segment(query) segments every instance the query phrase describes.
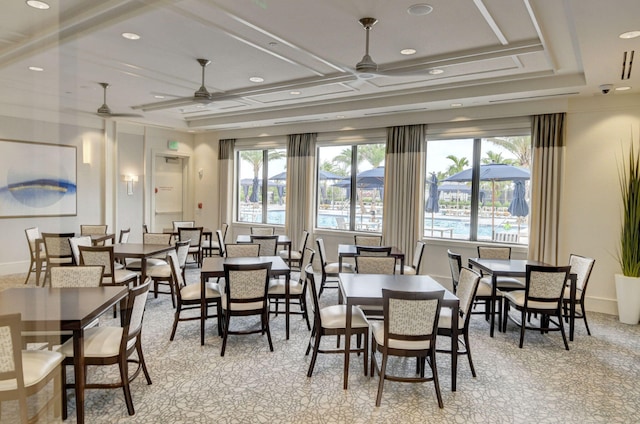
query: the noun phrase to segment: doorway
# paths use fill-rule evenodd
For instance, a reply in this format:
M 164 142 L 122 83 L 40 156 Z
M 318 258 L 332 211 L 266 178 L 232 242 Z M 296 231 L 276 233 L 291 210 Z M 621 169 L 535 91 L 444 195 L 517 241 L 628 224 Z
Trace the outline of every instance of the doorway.
M 150 231 L 155 232 L 161 232 L 165 229 L 172 228 L 172 221 L 185 220 L 185 205 L 187 204 L 188 182 L 188 166 L 189 158 L 165 154 L 156 154 L 154 162 L 152 185 L 152 221 Z

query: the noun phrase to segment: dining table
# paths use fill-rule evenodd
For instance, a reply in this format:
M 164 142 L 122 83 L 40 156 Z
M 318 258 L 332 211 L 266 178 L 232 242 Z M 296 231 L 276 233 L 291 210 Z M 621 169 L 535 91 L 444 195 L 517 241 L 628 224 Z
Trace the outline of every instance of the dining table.
M 349 257 L 354 258 L 357 254 L 357 245 L 353 244 L 338 244 L 339 273 L 343 271 L 343 259 Z M 400 249 L 396 247 L 391 248 L 390 256 L 394 257 L 398 260 L 400 260 L 400 266 L 401 274 L 403 274 L 404 268 L 405 258 L 405 254 Z
M 0 309 L 3 314 L 20 313 L 23 327 L 23 331 L 72 331 L 73 335 L 74 367 L 74 377 L 77 423 L 84 423 L 85 419 L 84 406 L 86 377 L 85 372 L 84 343 L 84 329 L 101 315 L 126 298 L 128 291 L 128 287 L 116 286 L 104 286 L 102 287 L 45 288 L 37 287 L 28 287 L 10 288 L 0 291 Z
M 291 261 L 291 250 L 292 242 L 289 236 L 280 234 L 282 235 L 278 235 L 277 245 L 284 246 L 288 253 L 288 263 L 292 262 Z M 236 239 L 236 243 L 251 243 L 251 235 L 238 235 Z
M 342 298 L 346 304 L 346 313 L 343 387 L 346 391 L 348 387 L 349 359 L 350 355 L 352 308 L 356 305 L 370 305 L 383 306 L 383 300 L 382 289 L 389 289 L 399 291 L 421 292 L 444 291 L 442 307 L 452 308 L 451 321 L 452 332 L 451 337 L 451 391 L 456 391 L 457 379 L 458 335 L 459 300 L 455 295 L 429 276 L 425 275 L 412 275 L 396 274 L 392 275 L 339 273 L 339 286 Z
M 175 246 L 167 244 L 128 243 L 116 243 L 114 246 L 114 258 L 122 260 L 123 264 L 126 259 L 140 259 L 141 263 L 141 276 L 140 281 L 143 282 L 146 280 L 146 268 L 147 258 L 157 255 L 168 252 L 176 248 Z
M 270 277 L 277 278 L 284 276 L 287 280 L 285 287 L 285 317 L 286 339 L 289 340 L 290 328 L 289 320 L 290 302 L 290 286 L 289 282 L 290 276 L 290 268 L 284 260 L 279 256 L 236 257 L 232 258 L 211 256 L 204 259 L 201 272 L 201 345 L 204 345 L 204 330 L 207 313 L 207 306 L 205 294 L 206 286 L 206 282 L 211 278 L 224 278 L 224 264 L 242 265 L 271 262 L 271 268 Z
M 524 259 L 499 259 L 469 258 L 468 263 L 470 267 L 491 275 L 491 307 L 490 318 L 490 337 L 494 337 L 495 313 L 495 302 L 497 298 L 497 286 L 496 282 L 497 278 L 502 276 L 506 277 L 525 278 L 527 265 L 540 266 L 551 266 L 550 264 L 540 261 Z M 569 273 L 570 301 L 569 338 L 571 342 L 574 339 L 577 275 L 574 273 Z

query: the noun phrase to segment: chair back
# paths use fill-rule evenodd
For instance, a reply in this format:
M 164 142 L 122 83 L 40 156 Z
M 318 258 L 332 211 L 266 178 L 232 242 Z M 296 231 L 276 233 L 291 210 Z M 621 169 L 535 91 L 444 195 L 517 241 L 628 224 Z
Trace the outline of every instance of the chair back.
M 195 221 L 172 221 L 173 227 L 174 232 L 179 230 L 179 228 L 191 228 L 195 227 Z
M 130 228 L 126 228 L 128 229 L 122 229 L 120 232 L 118 243 L 128 243 L 128 241 L 130 234 Z
M 176 255 L 177 263 L 180 269 L 184 270 L 186 263 L 188 257 L 190 244 L 190 240 L 188 239 L 186 240 L 177 241 L 175 245 L 176 249 L 175 251 Z
M 419 274 L 422 259 L 425 247 L 426 244 L 422 241 L 417 241 L 413 256 L 412 265 L 416 272 L 416 274 Z
M 477 272 L 468 268 L 464 267 L 460 271 L 456 295 L 459 299 L 459 307 L 460 317 L 466 325 L 468 320 L 471 315 L 470 313 L 474 300 L 481 275 Z
M 81 233 L 81 235 L 103 235 L 107 234 L 108 226 L 109 225 L 80 225 Z
M 0 381 L 3 386 L 15 387 L 14 391 L 17 395 L 19 402 L 22 422 L 27 423 L 27 396 L 25 388 L 22 358 L 22 343 L 21 339 L 22 327 L 21 314 L 16 314 L 0 315 Z
M 226 256 L 226 249 L 224 231 L 222 230 L 216 230 L 216 236 L 218 240 L 219 248 L 219 255 L 222 257 Z M 222 224 L 225 225 L 227 224 Z
M 259 256 L 273 256 L 277 254 L 277 247 L 278 235 L 250 235 L 251 243 L 255 243 L 260 245 Z
M 221 227 L 222 235 L 222 239 L 223 241 L 226 240 L 226 236 L 229 226 L 227 223 L 222 223 L 222 229 Z
M 381 246 L 382 244 L 382 236 L 364 235 L 354 235 L 354 239 L 355 245 L 364 246 Z
M 104 272 L 104 266 L 100 265 L 79 265 L 81 266 L 67 267 L 55 267 L 51 269 L 51 287 L 55 288 L 74 287 L 97 287 L 101 286 Z
M 382 289 L 383 301 L 384 329 L 384 350 L 390 347 L 389 339 L 414 342 L 429 341 L 428 349 L 435 347 L 435 341 L 441 305 L 444 294 L 444 290 L 425 292 L 407 292 Z
M 274 233 L 274 228 L 272 227 L 251 227 L 250 230 L 251 235 L 273 235 Z
M 396 261 L 394 257 L 386 256 L 365 256 L 355 255 L 356 272 L 360 274 L 380 274 L 391 275 L 395 274 L 395 263 Z
M 460 254 L 455 253 L 450 250 L 447 251 L 449 265 L 452 278 L 452 282 L 453 292 L 456 293 L 459 282 L 461 267 L 462 269 L 462 259 Z
M 41 233 L 44 242 L 48 263 L 56 262 L 61 263 L 67 262 L 72 263 L 73 259 L 73 254 L 68 240 L 76 235 L 73 233 Z
M 511 253 L 511 247 L 507 246 L 478 246 L 477 249 L 478 253 L 478 257 L 484 259 L 493 259 L 506 260 L 510 259 Z
M 311 267 L 309 272 L 313 273 L 313 269 L 312 265 L 315 252 L 313 249 L 305 248 L 302 258 L 301 263 L 301 267 L 299 279 L 299 283 L 303 284 L 307 277 L 308 270 L 307 267 Z
M 306 277 L 305 281 L 306 287 L 305 289 L 306 293 L 306 304 L 310 307 L 313 314 L 314 324 L 314 328 L 318 329 L 321 325 L 320 309 L 318 297 L 318 287 L 316 286 L 315 279 L 312 266 L 308 265 L 304 268 Z
M 525 302 L 524 305 L 527 309 L 529 301 L 542 302 L 549 303 L 549 309 L 553 309 L 552 306 L 559 308 L 563 297 L 564 290 L 571 268 L 570 266 L 539 266 L 527 265 L 526 270 Z
M 586 287 L 593 267 L 595 262 L 595 259 L 582 256 L 574 254 L 571 254 L 569 264 L 571 268 L 571 273 L 575 273 L 577 277 L 576 284 L 576 288 L 583 291 L 583 296 L 586 289 Z
M 230 258 L 237 257 L 255 257 L 259 256 L 260 248 L 260 244 L 248 243 L 236 243 L 232 244 L 228 244 L 225 246 L 226 250 L 226 257 Z
M 298 242 L 298 252 L 302 255 L 305 251 L 309 236 L 309 232 L 305 230 L 304 230 L 301 238 Z
M 143 234 L 146 233 L 148 233 L 149 232 L 147 224 L 143 224 Z
M 178 240 L 190 240 L 190 248 L 198 248 L 201 246 L 202 238 L 203 227 L 180 227 L 176 230 L 178 230 Z
M 123 334 L 120 352 L 130 351 L 136 347 L 136 339 L 139 335 L 141 331 L 144 313 L 148 294 L 151 283 L 151 278 L 147 277 L 146 281 L 139 285 L 129 289 L 127 300 L 126 309 L 124 313 L 123 328 Z
M 40 239 L 41 237 L 38 227 L 33 227 L 25 229 L 26 238 L 28 242 L 31 256 L 34 260 L 37 256 L 36 247 L 36 240 Z M 40 249 L 42 250 L 44 246 L 40 245 Z
M 185 286 L 185 282 L 184 277 L 180 268 L 179 260 L 176 252 L 170 251 L 167 255 L 167 260 L 170 266 L 171 270 L 172 278 L 170 282 L 173 286 L 173 290 L 176 295 L 178 300 L 178 304 L 182 304 L 181 292 L 180 290 Z
M 357 255 L 362 256 L 389 256 L 391 252 L 392 248 L 389 246 L 366 246 L 356 245 Z
M 321 267 L 324 273 L 324 269 L 327 264 L 325 246 L 324 247 L 324 242 L 322 238 L 318 238 L 316 241 L 318 247 L 318 251 Z
M 267 298 L 267 293 L 269 282 L 269 276 L 271 268 L 271 262 L 241 265 L 233 264 L 224 264 L 225 281 L 224 285 L 225 287 L 226 305 L 227 309 L 233 309 L 229 306 L 233 303 L 250 303 L 262 301 L 266 306 Z
M 104 267 L 103 280 L 104 284 L 113 283 L 114 269 L 114 248 L 112 244 L 107 246 L 79 246 L 80 256 L 80 265 L 95 265 Z M 107 279 L 111 279 L 111 281 L 104 281 Z
M 155 244 L 168 245 L 172 244 L 173 236 L 171 233 L 147 233 L 149 232 L 143 234 L 143 244 Z
M 79 266 L 80 262 L 80 255 L 79 246 L 92 246 L 92 238 L 88 235 L 83 235 L 85 236 L 73 237 L 69 238 L 69 242 L 70 246 L 73 256 L 74 263 Z

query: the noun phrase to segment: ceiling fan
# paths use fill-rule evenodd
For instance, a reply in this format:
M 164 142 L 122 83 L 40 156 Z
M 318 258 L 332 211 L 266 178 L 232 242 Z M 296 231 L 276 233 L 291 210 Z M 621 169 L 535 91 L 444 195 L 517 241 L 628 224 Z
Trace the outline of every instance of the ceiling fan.
M 99 83 L 103 88 L 103 104 L 98 108 L 97 113 L 98 116 L 107 118 L 112 117 L 143 117 L 139 114 L 127 113 L 112 113 L 111 110 L 107 104 L 106 99 L 106 94 L 109 84 L 104 82 Z

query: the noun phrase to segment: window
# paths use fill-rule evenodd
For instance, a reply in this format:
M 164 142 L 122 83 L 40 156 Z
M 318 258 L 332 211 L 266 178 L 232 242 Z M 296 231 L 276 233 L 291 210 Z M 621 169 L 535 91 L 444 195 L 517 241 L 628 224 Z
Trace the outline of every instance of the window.
M 424 236 L 429 237 L 528 244 L 528 233 L 531 151 L 530 136 L 513 136 L 509 137 L 493 137 L 446 140 L 428 140 L 427 145 L 427 156 L 425 194 Z M 475 182 L 473 172 L 477 167 L 479 173 Z
M 285 219 L 285 203 L 286 195 L 285 191 L 286 179 L 284 172 L 286 163 L 286 149 L 261 149 L 259 150 L 241 150 L 237 152 L 237 177 L 236 192 L 238 196 L 237 201 L 237 222 L 259 223 L 279 225 L 284 225 Z
M 321 228 L 352 231 L 381 232 L 383 199 L 385 144 L 362 144 L 346 146 L 327 146 L 318 148 L 317 197 L 316 220 L 316 227 Z M 352 184 L 355 190 L 351 190 Z

